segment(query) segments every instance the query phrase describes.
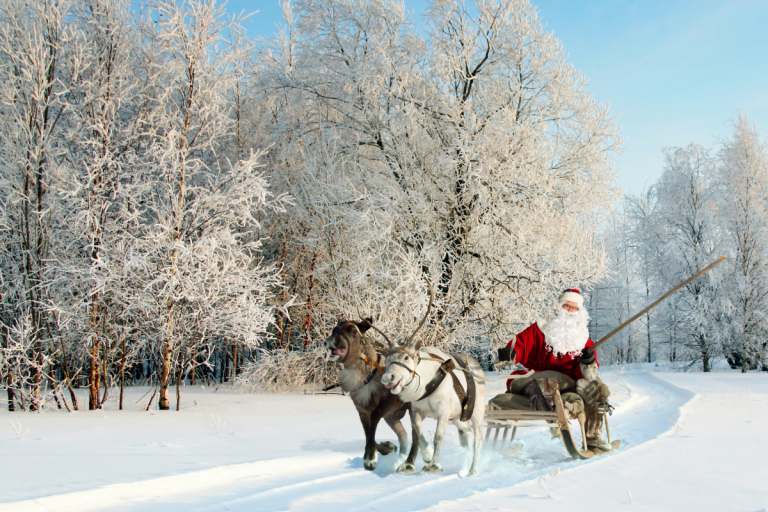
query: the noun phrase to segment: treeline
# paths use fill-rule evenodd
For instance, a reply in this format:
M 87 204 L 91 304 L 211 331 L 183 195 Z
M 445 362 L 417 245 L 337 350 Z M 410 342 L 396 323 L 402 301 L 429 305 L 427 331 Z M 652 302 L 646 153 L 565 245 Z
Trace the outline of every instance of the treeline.
M 482 359 L 533 318 L 557 290 L 598 281 L 605 273 L 605 256 L 595 238 L 595 227 L 618 195 L 610 159 L 620 139 L 608 111 L 585 91 L 585 79 L 566 62 L 560 43 L 545 30 L 534 7 L 524 0 L 480 0 L 472 4 L 430 1 L 423 26 L 415 26 L 400 3 L 386 0 L 299 0 L 283 4 L 285 23 L 277 37 L 256 43 L 245 36 L 241 18 L 231 18 L 211 0 L 157 1 L 137 5 L 125 0 L 0 0 L 0 238 L 1 320 L 0 379 L 10 409 L 39 410 L 43 405 L 82 410 L 74 389 L 88 387 L 88 409 L 100 408 L 106 399 L 121 402 L 124 386 L 139 383 L 158 387 L 160 409 L 172 407 L 169 392 L 195 380 L 239 381 L 261 389 L 313 386 L 332 380 L 321 343 L 339 317 L 370 316 L 393 340 L 411 332 L 429 302 L 426 280 L 434 286 L 435 300 L 425 342 L 470 351 Z
M 681 148 L 665 148 L 663 175 L 643 193 L 624 197 L 622 206 L 608 225 L 604 238 L 613 279 L 597 286 L 591 293 L 592 334 L 595 339 L 627 319 L 650 302 L 723 255 L 728 259 L 705 276 L 685 287 L 600 350 L 608 362 L 678 361 L 686 367 L 710 371 L 715 360 L 725 358 L 732 368 L 768 370 L 768 149 L 758 127 L 749 121 L 745 113 L 739 113 L 733 122 L 733 134 L 710 149 L 696 144 Z
M 5 0 L 0 5 L 0 209 L 0 264 L 2 284 L 2 387 L 7 391 L 8 409 L 36 410 L 51 400 L 61 407 L 80 409 L 74 388 L 88 386 L 90 409 L 98 408 L 111 395 L 122 405 L 124 385 L 149 377 L 159 388 L 159 407 L 169 408 L 168 386 L 199 374 L 233 375 L 244 355 L 249 358 L 273 317 L 267 301 L 279 279 L 277 269 L 261 258 L 261 217 L 282 207 L 283 197 L 270 191 L 259 165 L 261 151 L 236 136 L 244 130 L 237 115 L 238 95 L 250 49 L 236 20 L 227 20 L 221 9 L 206 1 L 181 5 L 160 1 L 143 17 L 134 16 L 127 1 L 58 2 Z

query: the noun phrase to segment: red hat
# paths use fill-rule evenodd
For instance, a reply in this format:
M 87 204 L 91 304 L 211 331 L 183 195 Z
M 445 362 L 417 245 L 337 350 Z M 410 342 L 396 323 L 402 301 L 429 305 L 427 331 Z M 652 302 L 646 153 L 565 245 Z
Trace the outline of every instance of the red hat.
M 573 302 L 577 304 L 579 308 L 583 308 L 583 297 L 578 289 L 572 288 L 563 291 L 558 300 L 558 303 L 561 305 L 568 301 Z

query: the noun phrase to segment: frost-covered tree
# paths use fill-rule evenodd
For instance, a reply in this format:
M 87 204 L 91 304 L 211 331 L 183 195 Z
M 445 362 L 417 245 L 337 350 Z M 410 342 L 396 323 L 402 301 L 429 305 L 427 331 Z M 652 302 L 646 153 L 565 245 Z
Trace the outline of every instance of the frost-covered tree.
M 142 42 L 139 21 L 130 13 L 130 2 L 118 0 L 88 0 L 74 8 L 71 23 L 77 30 L 86 66 L 78 78 L 71 117 L 66 130 L 68 180 L 61 188 L 65 197 L 60 214 L 63 218 L 62 229 L 58 236 L 67 242 L 55 258 L 68 282 L 62 291 L 67 297 L 68 307 L 60 313 L 67 327 L 62 334 L 62 346 L 68 346 L 69 357 L 88 359 L 86 374 L 89 392 L 89 409 L 97 409 L 108 398 L 110 385 L 115 385 L 114 366 L 118 367 L 121 406 L 126 367 L 136 354 L 131 318 L 131 290 L 140 283 L 130 281 L 130 252 L 136 250 L 140 204 L 147 194 L 145 171 L 148 163 L 146 146 L 153 140 L 152 105 L 147 100 L 152 84 L 141 50 Z M 71 364 L 64 366 L 65 379 L 71 380 Z
M 746 113 L 739 113 L 733 124 L 733 136 L 723 142 L 719 155 L 719 180 L 723 195 L 719 202 L 722 214 L 725 219 L 733 255 L 731 280 L 728 284 L 731 300 L 734 307 L 730 342 L 726 348 L 728 360 L 734 366 L 741 366 L 743 371 L 756 368 L 760 363 L 765 364 L 766 339 L 768 335 L 768 266 L 768 207 L 768 156 L 765 143 L 757 127 L 747 119 Z
M 658 296 L 664 293 L 675 284 L 666 282 L 661 273 L 666 263 L 663 246 L 658 242 L 663 238 L 660 233 L 664 226 L 658 207 L 657 187 L 653 186 L 636 195 L 628 195 L 624 204 L 631 225 L 629 235 L 635 255 L 637 284 L 637 295 L 640 300 L 639 309 L 650 303 Z M 668 302 L 658 310 L 651 310 L 644 315 L 645 360 L 650 363 L 660 355 L 654 345 L 660 345 L 662 339 L 670 340 L 665 336 L 667 332 L 657 320 L 661 311 L 668 306 Z
M 693 275 L 719 257 L 723 247 L 723 234 L 717 221 L 719 215 L 717 202 L 718 192 L 715 181 L 716 164 L 706 148 L 692 143 L 685 148 L 668 148 L 664 150 L 665 166 L 662 176 L 656 186 L 659 229 L 656 231 L 660 248 L 664 255 L 664 264 L 660 269 L 660 273 L 666 283 L 676 284 Z M 721 272 L 717 269 L 690 283 L 670 299 L 671 307 L 668 311 L 674 311 L 674 317 L 667 320 L 674 323 L 678 334 L 674 342 L 689 349 L 692 363 L 701 361 L 703 371 L 710 371 L 712 359 L 721 355 L 721 344 L 727 330 L 729 305 L 723 293 Z
M 595 280 L 603 272 L 604 258 L 594 239 L 595 220 L 616 196 L 610 160 L 619 138 L 605 107 L 595 102 L 585 89 L 586 81 L 566 60 L 559 42 L 543 26 L 534 7 L 526 1 L 429 2 L 425 34 L 417 31 L 401 4 L 387 1 L 330 0 L 321 2 L 299 1 L 286 8 L 289 24 L 261 59 L 272 87 L 278 138 L 272 161 L 280 167 L 297 202 L 290 215 L 299 239 L 317 255 L 323 296 L 335 298 L 325 315 L 367 313 L 380 308 L 387 326 L 407 332 L 426 306 L 425 278 L 434 284 L 437 297 L 431 332 L 432 342 L 483 352 L 501 342 L 534 316 L 557 289 Z M 393 302 L 361 302 L 372 288 Z
M 235 340 L 247 347 L 256 347 L 271 317 L 265 302 L 273 284 L 277 284 L 275 270 L 260 263 L 259 217 L 266 210 L 280 207 L 281 199 L 272 198 L 258 164 L 261 154 L 252 152 L 242 161 L 228 161 L 217 154 L 225 139 L 231 136 L 233 126 L 228 95 L 240 75 L 233 66 L 239 59 L 238 48 L 224 39 L 224 33 L 237 22 L 227 18 L 223 10 L 212 2 L 200 0 L 178 5 L 171 1 L 154 3 L 155 37 L 161 56 L 162 73 L 156 99 L 160 107 L 158 137 L 152 148 L 154 163 L 150 173 L 151 191 L 143 212 L 146 228 L 142 242 L 142 256 L 146 263 L 146 284 L 139 299 L 149 306 L 147 320 L 154 323 L 161 354 L 159 385 L 160 389 L 159 407 L 169 409 L 168 386 L 174 380 L 178 385 L 196 364 L 204 363 L 217 346 Z
M 62 306 L 57 295 L 60 276 L 53 262 L 60 241 L 53 235 L 60 227 L 60 189 L 66 178 L 64 161 L 66 153 L 63 133 L 79 75 L 86 66 L 75 29 L 67 21 L 74 5 L 69 2 L 44 2 L 33 0 L 9 0 L 0 2 L 0 152 L 0 195 L 3 201 L 2 245 L 0 259 L 2 276 L 3 372 L 2 386 L 7 389 L 10 408 L 15 396 L 24 409 L 38 410 L 45 400 L 44 388 L 57 392 L 61 384 L 52 371 L 56 363 L 67 367 L 66 354 L 60 348 L 57 312 Z M 70 384 L 71 400 L 77 402 Z
M 230 365 L 234 372 L 264 341 L 273 315 L 270 300 L 280 276 L 261 251 L 265 219 L 282 210 L 283 194 L 271 194 L 261 163 L 259 113 L 249 110 L 249 95 L 254 91 L 249 44 L 237 19 L 228 18 L 213 1 L 159 2 L 140 6 L 144 15 L 131 14 L 132 3 L 122 0 L 88 0 L 77 3 L 31 0 L 0 3 L 0 206 L 0 373 L 0 389 L 7 391 L 9 408 L 39 409 L 49 400 L 61 407 L 78 407 L 74 387 L 89 388 L 89 409 L 100 408 L 106 399 L 122 400 L 122 387 L 138 373 L 160 386 L 160 408 L 169 408 L 168 386 L 179 386 L 199 367 L 223 379 Z M 61 391 L 69 389 L 69 403 Z
M 596 284 L 587 296 L 587 306 L 590 316 L 589 328 L 592 339 L 597 340 L 621 324 L 643 307 L 643 297 L 640 292 L 642 281 L 638 271 L 642 265 L 638 252 L 636 234 L 637 224 L 631 213 L 628 201 L 624 201 L 620 206 L 608 219 L 601 234 L 606 256 L 606 263 L 611 273 Z M 643 347 L 647 332 L 646 317 L 632 324 L 612 337 L 609 342 L 600 349 L 600 359 L 603 364 L 614 363 L 630 363 L 642 361 L 644 353 Z

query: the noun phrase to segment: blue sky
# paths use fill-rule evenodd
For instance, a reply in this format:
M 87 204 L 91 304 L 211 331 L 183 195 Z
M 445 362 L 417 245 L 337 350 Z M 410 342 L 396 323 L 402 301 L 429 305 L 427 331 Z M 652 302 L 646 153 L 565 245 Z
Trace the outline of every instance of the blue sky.
M 764 130 L 768 127 L 768 38 L 768 0 L 542 0 L 537 3 L 541 19 L 562 43 L 569 61 L 589 79 L 589 90 L 599 102 L 609 103 L 625 141 L 615 167 L 620 184 L 626 192 L 638 192 L 660 176 L 663 164 L 661 147 L 684 146 L 692 142 L 710 146 L 730 134 L 730 122 L 740 108 Z M 232 12 L 259 10 L 246 25 L 250 36 L 272 36 L 281 17 L 277 0 L 230 0 L 226 8 Z M 426 3 L 422 0 L 405 0 L 406 7 L 418 21 Z

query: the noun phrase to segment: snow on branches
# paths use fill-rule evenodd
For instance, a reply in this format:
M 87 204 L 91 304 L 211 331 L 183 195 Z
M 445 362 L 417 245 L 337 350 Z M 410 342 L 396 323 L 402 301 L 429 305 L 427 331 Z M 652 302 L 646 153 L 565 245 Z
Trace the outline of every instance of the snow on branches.
M 406 329 L 413 325 L 414 310 L 401 323 L 399 304 L 414 302 L 411 292 L 425 300 L 425 278 L 436 287 L 436 313 L 426 330 L 434 344 L 471 351 L 482 357 L 536 316 L 550 296 L 565 287 L 594 282 L 604 271 L 604 255 L 594 239 L 595 225 L 617 194 L 610 158 L 620 139 L 606 108 L 584 91 L 585 80 L 566 60 L 559 42 L 547 31 L 528 1 L 478 1 L 471 7 L 461 3 L 429 2 L 426 35 L 417 29 L 399 3 L 329 1 L 284 3 L 287 26 L 260 53 L 265 94 L 262 100 L 272 108 L 274 149 L 267 164 L 278 169 L 296 202 L 288 214 L 298 229 L 290 237 L 299 248 L 286 261 L 307 267 L 302 251 L 316 253 L 324 276 L 320 292 L 325 302 L 315 315 L 342 316 L 379 309 L 379 297 L 363 290 L 373 289 L 402 295 L 382 312 L 381 322 Z

